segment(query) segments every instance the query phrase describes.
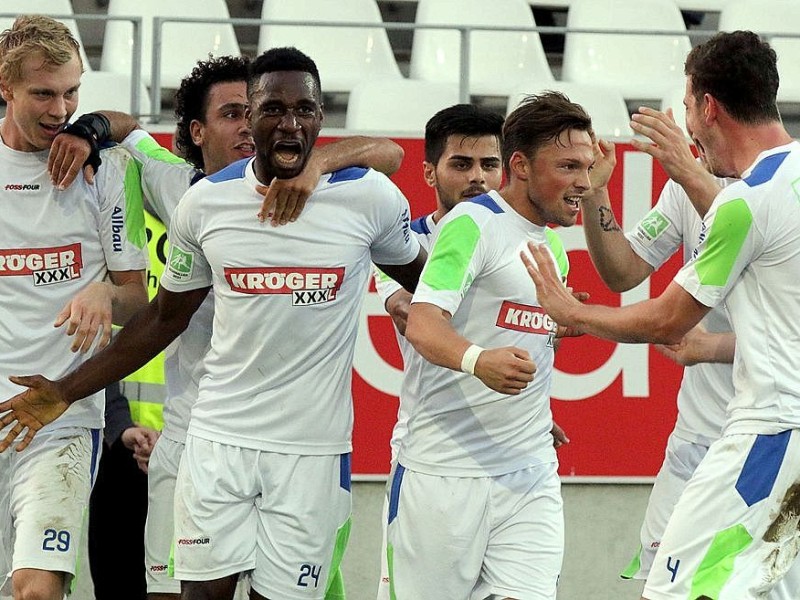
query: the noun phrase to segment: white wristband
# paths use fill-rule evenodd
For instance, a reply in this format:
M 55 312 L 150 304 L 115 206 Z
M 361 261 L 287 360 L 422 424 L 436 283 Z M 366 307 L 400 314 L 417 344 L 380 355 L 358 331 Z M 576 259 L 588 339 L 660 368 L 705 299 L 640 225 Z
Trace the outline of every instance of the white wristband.
M 475 344 L 471 344 L 467 349 L 462 356 L 461 365 L 461 371 L 469 374 L 474 375 L 475 366 L 480 354 L 485 349 Z

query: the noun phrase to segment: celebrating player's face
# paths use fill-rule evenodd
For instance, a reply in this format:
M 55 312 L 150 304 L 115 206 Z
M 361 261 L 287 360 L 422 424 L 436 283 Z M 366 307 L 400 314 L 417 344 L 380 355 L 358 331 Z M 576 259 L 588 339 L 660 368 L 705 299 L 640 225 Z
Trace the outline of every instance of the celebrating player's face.
M 202 149 L 204 160 L 204 169 L 206 173 L 213 173 L 240 159 L 250 157 L 255 151 L 249 123 L 246 117 L 246 81 L 219 82 L 210 87 L 207 97 L 206 109 L 203 122 L 196 120 L 190 124 L 193 142 Z
M 82 67 L 79 56 L 76 52 L 71 60 L 62 65 L 56 66 L 45 62 L 40 55 L 34 54 L 25 58 L 22 64 L 21 78 L 17 81 L 2 85 L 3 98 L 7 101 L 7 115 L 2 129 L 3 141 L 11 148 L 25 152 L 45 150 L 51 146 L 54 138 L 68 121 L 77 108 L 78 96 Z
M 687 77 L 684 101 L 687 132 L 695 144 L 701 157 L 709 171 L 717 177 L 734 177 L 738 175 L 732 165 L 725 164 L 723 157 L 716 149 L 713 136 L 704 121 L 704 101 L 698 101 L 694 94 L 692 86 L 691 77 Z
M 528 197 L 532 207 L 537 224 L 544 225 L 550 223 L 566 226 L 574 225 L 578 217 L 582 196 L 590 189 L 589 171 L 594 163 L 592 138 L 588 132 L 572 129 L 541 146 L 530 161 L 529 175 L 527 179 Z
M 268 182 L 272 177 L 289 178 L 296 176 L 302 171 L 320 130 L 322 119 L 322 112 L 319 89 L 313 77 L 308 73 L 296 71 L 281 71 L 263 74 L 251 99 L 251 122 L 257 157 L 256 164 L 257 174 Z
M 492 135 L 473 137 L 458 135 L 450 135 L 447 140 L 444 150 L 437 164 L 424 162 L 424 175 L 427 183 L 436 189 L 439 201 L 444 208 L 448 211 L 460 201 L 500 188 L 502 180 L 502 165 L 498 138 Z

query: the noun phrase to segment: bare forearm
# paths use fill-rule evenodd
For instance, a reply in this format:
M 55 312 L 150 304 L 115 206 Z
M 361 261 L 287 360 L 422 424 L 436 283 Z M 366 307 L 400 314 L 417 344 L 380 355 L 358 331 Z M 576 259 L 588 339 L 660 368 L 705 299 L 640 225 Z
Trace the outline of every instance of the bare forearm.
M 160 318 L 156 299 L 135 314 L 113 339 L 108 346 L 58 382 L 62 387 L 67 402 L 72 403 L 102 389 L 115 381 L 119 381 L 145 364 L 162 350 L 183 331 L 188 323 L 188 319 L 174 319 L 166 321 Z
M 465 351 L 471 343 L 453 329 L 445 312 L 440 308 L 430 304 L 419 303 L 411 305 L 406 332 L 406 338 L 423 357 L 431 363 L 458 371 L 461 367 L 461 361 Z
M 619 308 L 596 305 L 578 305 L 575 311 L 575 318 L 570 324 L 583 332 L 602 338 L 625 343 L 677 344 L 688 331 L 697 324 L 710 309 L 702 305 L 678 285 L 673 282 L 661 296 L 648 300 Z
M 627 291 L 640 283 L 652 273 L 652 268 L 633 251 L 612 211 L 606 190 L 597 190 L 584 199 L 581 206 L 584 232 L 591 259 L 600 276 L 609 288 L 617 292 Z
M 360 136 L 353 136 L 314 149 L 312 156 L 322 173 L 332 172 L 350 166 L 357 165 L 371 168 L 390 176 L 400 168 L 404 154 L 403 149 L 397 144 L 387 138 Z
M 130 115 L 126 113 L 115 111 L 108 111 L 104 110 L 98 112 L 103 115 L 109 120 L 110 126 L 110 130 L 109 139 L 120 144 L 127 135 L 136 129 L 140 128 L 138 122 Z
M 148 304 L 147 291 L 145 287 L 145 275 L 142 271 L 141 279 L 141 283 L 137 282 L 131 281 L 118 285 L 111 282 L 106 283 L 111 286 L 112 294 L 112 317 L 114 325 L 125 325 L 128 320 L 141 309 Z
M 709 173 L 705 169 L 701 168 L 684 177 L 680 180 L 676 180 L 683 188 L 700 217 L 704 218 L 710 207 L 714 199 L 721 189 L 715 178 Z

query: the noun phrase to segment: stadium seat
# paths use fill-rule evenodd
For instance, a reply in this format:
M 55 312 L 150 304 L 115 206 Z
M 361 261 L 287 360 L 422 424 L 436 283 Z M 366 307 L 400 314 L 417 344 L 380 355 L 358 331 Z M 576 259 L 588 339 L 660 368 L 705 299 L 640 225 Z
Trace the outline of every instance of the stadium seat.
M 684 81 L 683 65 L 691 46 L 688 35 L 647 35 L 635 34 L 566 33 L 563 63 L 562 80 L 613 86 L 620 90 L 626 100 L 660 99 L 671 89 Z M 681 13 L 672 0 L 574 0 L 568 10 L 567 28 L 638 31 L 686 31 Z
M 132 114 L 130 87 L 131 83 L 130 75 L 118 73 L 111 73 L 103 71 L 87 71 L 82 76 L 79 94 L 79 101 L 76 115 L 101 110 L 114 110 Z M 141 83 L 139 97 L 139 114 L 133 116 L 137 117 L 150 114 L 150 100 L 145 86 Z
M 74 13 L 70 0 L 36 0 L 35 4 L 28 0 L 3 0 L 0 4 L 0 14 L 13 14 L 17 15 L 33 13 L 51 15 L 69 15 Z M 74 19 L 60 19 L 68 27 L 80 44 L 80 51 L 84 69 L 88 71 L 92 69 L 83 45 L 77 24 Z M 10 28 L 16 17 L 0 17 L 0 31 Z
M 232 25 L 228 23 L 211 24 L 201 23 L 178 23 L 168 22 L 162 26 L 162 40 L 160 81 L 162 88 L 177 88 L 182 78 L 188 75 L 198 60 L 206 59 L 210 56 L 241 55 Z M 143 17 L 142 48 L 142 80 L 149 88 L 152 78 L 151 69 L 152 61 L 153 16 L 228 19 L 229 13 L 225 0 L 109 0 L 108 16 L 139 16 Z M 131 75 L 132 24 L 124 21 L 110 21 L 106 26 L 101 59 L 101 70 Z
M 720 31 L 748 30 L 766 33 L 788 33 L 796 36 L 800 35 L 800 3 L 795 0 L 765 0 L 757 2 L 750 0 L 737 0 L 726 4 L 720 13 L 719 26 Z M 800 37 L 786 38 L 772 37 L 768 40 L 777 54 L 780 83 L 778 94 L 778 102 L 800 102 Z
M 474 31 L 470 37 L 470 50 L 469 93 L 475 95 L 508 96 L 520 79 L 532 79 L 545 84 L 554 79 L 537 32 Z M 450 0 L 418 0 L 416 23 L 421 24 L 527 27 L 536 27 L 530 5 L 524 0 L 498 0 L 488 3 L 484 0 L 459 0 L 456 7 Z M 458 83 L 460 75 L 460 33 L 454 30 L 418 29 L 414 31 L 410 65 L 410 78 L 442 83 Z
M 520 83 L 508 98 L 507 113 L 511 112 L 526 95 L 542 92 L 546 90 L 560 91 L 568 96 L 572 101 L 582 105 L 592 119 L 593 130 L 599 137 L 608 138 L 629 138 L 635 134 L 630 127 L 630 118 L 625 101 L 619 91 L 614 88 L 592 84 L 556 81 L 543 85 L 535 81 Z
M 345 123 L 346 129 L 362 132 L 398 133 L 412 135 L 422 135 L 428 119 L 441 109 L 458 103 L 459 97 L 457 85 L 405 79 L 385 79 L 362 82 L 354 87 L 348 100 Z
M 323 90 L 327 93 L 348 93 L 358 82 L 372 78 L 391 78 L 400 79 L 402 75 L 396 61 L 385 30 L 380 27 L 383 23 L 377 3 L 373 0 L 347 0 L 339 2 L 328 0 L 264 0 L 261 19 L 273 21 L 321 21 L 334 23 L 343 21 L 373 23 L 379 27 L 372 28 L 324 27 L 277 25 L 261 26 L 258 45 L 259 53 L 272 47 L 294 46 L 306 53 L 317 63 Z
M 680 85 L 667 92 L 661 100 L 660 110 L 665 111 L 670 107 L 673 111 L 673 115 L 676 122 L 688 137 L 688 132 L 686 131 L 685 108 L 683 101 L 685 96 L 685 85 Z

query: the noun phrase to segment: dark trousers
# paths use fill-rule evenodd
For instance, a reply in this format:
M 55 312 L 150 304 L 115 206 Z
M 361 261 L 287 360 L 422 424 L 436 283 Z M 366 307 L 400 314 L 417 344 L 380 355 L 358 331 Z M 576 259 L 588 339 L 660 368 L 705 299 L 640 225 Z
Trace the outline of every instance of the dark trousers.
M 90 503 L 89 540 L 89 559 L 96 600 L 144 600 L 146 595 L 144 556 L 144 528 L 147 511 L 147 476 L 138 469 L 131 452 L 119 440 L 110 447 L 105 445 Z

